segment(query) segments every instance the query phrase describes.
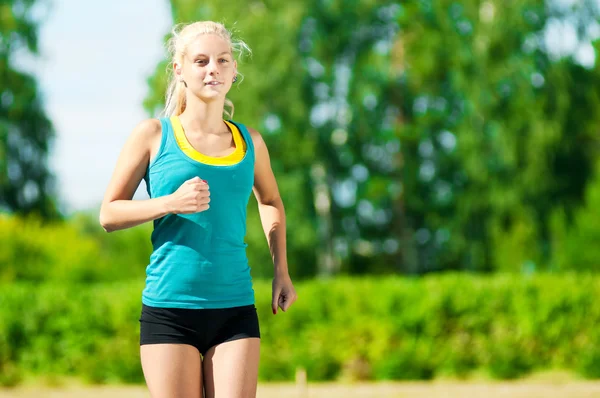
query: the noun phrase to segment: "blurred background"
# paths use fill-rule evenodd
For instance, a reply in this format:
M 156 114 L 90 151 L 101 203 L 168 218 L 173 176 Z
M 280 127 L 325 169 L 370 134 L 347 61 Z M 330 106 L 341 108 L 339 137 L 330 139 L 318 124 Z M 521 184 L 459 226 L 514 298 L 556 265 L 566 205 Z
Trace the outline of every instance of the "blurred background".
M 121 148 L 134 126 L 146 117 L 158 117 L 163 105 L 168 63 L 164 44 L 174 23 L 208 19 L 222 22 L 253 50 L 238 60 L 243 79 L 228 94 L 235 105 L 234 119 L 259 130 L 267 143 L 287 212 L 289 268 L 300 298 L 289 314 L 269 316 L 272 263 L 253 197 L 249 205 L 247 244 L 263 333 L 260 382 L 292 382 L 298 377 L 331 382 L 459 379 L 513 380 L 541 372 L 561 372 L 574 380 L 600 378 L 600 276 L 600 68 L 596 59 L 600 43 L 600 0 L 418 0 L 399 2 L 380 0 L 217 1 L 145 0 L 86 2 L 71 0 L 3 0 L 0 4 L 0 385 L 58 384 L 71 379 L 90 383 L 143 384 L 138 351 L 140 297 L 149 255 L 151 224 L 106 235 L 97 221 L 99 206 Z M 134 199 L 147 198 L 143 181 Z

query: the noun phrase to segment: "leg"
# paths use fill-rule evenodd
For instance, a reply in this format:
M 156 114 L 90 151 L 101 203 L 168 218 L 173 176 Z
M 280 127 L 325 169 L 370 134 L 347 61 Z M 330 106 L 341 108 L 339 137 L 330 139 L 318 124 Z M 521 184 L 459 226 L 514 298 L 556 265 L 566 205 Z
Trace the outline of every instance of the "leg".
M 140 347 L 141 360 L 144 376 L 152 398 L 202 398 L 202 361 L 199 352 L 195 347 L 185 344 L 145 344 Z
M 204 358 L 204 378 L 206 398 L 256 398 L 260 345 L 260 338 L 244 338 L 222 343 L 209 349 Z

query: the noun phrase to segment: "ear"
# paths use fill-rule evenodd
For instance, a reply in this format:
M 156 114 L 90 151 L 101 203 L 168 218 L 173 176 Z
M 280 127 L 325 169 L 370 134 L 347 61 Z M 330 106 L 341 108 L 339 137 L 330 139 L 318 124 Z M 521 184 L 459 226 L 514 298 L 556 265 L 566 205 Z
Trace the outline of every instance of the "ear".
M 180 76 L 181 78 L 181 71 L 182 73 L 181 66 L 176 62 L 175 61 L 172 65 L 175 76 L 179 78 Z

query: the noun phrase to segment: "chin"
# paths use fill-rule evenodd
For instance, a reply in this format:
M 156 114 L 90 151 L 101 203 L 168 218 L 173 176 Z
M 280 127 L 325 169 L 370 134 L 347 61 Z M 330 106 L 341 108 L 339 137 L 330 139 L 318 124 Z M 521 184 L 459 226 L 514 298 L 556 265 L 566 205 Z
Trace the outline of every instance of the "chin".
M 224 93 L 216 92 L 217 91 L 210 93 L 203 92 L 198 94 L 197 97 L 203 101 L 204 102 L 224 101 L 225 97 Z

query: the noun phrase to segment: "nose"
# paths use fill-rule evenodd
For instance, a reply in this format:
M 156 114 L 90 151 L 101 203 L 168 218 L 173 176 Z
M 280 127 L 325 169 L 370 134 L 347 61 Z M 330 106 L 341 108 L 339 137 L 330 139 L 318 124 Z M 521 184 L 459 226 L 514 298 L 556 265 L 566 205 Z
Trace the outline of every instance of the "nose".
M 217 61 L 215 61 L 211 60 L 208 65 L 208 70 L 210 75 L 213 75 L 218 74 L 218 68 Z

